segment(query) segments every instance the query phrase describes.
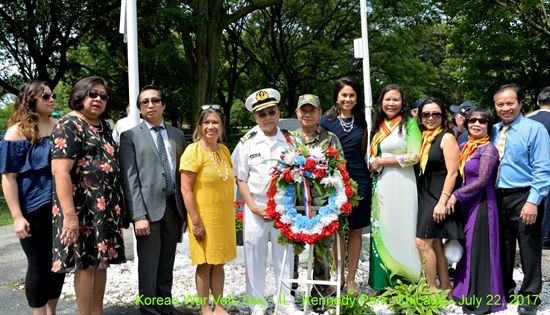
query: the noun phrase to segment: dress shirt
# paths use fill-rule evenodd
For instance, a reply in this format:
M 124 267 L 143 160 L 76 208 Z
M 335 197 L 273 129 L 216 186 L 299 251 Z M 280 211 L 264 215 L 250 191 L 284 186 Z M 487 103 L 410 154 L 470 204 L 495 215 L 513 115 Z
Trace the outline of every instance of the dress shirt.
M 520 114 L 510 125 L 506 133 L 506 140 L 504 154 L 501 160 L 499 168 L 499 175 L 496 183 L 496 187 L 505 189 L 527 187 L 531 187 L 527 201 L 536 205 L 539 205 L 542 199 L 547 195 L 550 188 L 550 140 L 547 131 L 543 125 Z M 493 126 L 491 141 L 495 146 L 500 138 L 500 133 L 505 123 L 501 122 Z
M 162 127 L 160 133 L 163 139 L 165 148 L 167 152 L 169 166 L 170 168 L 170 175 L 172 178 L 174 183 L 176 183 L 174 163 L 172 159 L 173 155 L 173 151 L 164 122 L 161 122 L 160 126 Z M 156 132 L 153 127 L 157 126 L 146 121 L 145 120 L 145 122 L 149 130 L 153 140 L 158 149 L 157 137 Z

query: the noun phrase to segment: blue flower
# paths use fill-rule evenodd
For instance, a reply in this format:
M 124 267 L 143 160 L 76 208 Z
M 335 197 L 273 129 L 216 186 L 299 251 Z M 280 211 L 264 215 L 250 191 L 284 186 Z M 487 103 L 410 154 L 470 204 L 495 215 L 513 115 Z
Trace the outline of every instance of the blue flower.
M 302 155 L 299 155 L 296 159 L 297 164 L 300 166 L 304 166 L 306 162 L 306 158 Z

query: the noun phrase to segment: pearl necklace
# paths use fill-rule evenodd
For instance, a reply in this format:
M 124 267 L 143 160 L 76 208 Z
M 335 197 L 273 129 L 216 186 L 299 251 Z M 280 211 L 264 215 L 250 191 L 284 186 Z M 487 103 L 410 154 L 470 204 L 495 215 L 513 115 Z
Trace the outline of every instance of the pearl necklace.
M 339 116 L 338 115 L 338 119 L 342 128 L 344 132 L 348 133 L 352 130 L 354 126 L 353 127 L 354 121 L 354 116 L 350 117 L 352 118 L 350 122 L 346 122 Z
M 215 153 L 211 151 L 209 151 L 209 156 L 211 161 L 214 166 L 219 177 L 225 182 L 229 177 L 229 171 L 227 163 L 225 160 L 226 159 L 220 159 L 218 155 Z M 225 175 L 222 175 L 222 173 L 220 169 L 216 160 L 218 160 L 223 163 L 225 170 Z M 216 158 L 214 158 L 214 155 L 216 155 Z

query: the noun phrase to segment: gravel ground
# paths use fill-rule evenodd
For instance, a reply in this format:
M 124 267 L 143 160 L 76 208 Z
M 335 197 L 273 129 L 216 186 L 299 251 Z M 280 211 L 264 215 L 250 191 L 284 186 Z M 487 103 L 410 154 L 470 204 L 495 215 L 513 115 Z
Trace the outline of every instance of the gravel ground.
M 108 272 L 108 280 L 105 298 L 106 307 L 123 308 L 136 308 L 137 280 L 134 271 L 135 264 L 131 261 L 125 264 L 112 266 Z M 187 240 L 185 239 L 183 244 L 179 244 L 174 271 L 174 277 L 173 296 L 176 300 L 177 308 L 189 314 L 199 314 L 199 307 L 192 304 L 196 293 L 194 281 L 194 271 L 187 253 Z M 224 293 L 228 298 L 227 303 L 232 306 L 226 307 L 231 314 L 249 314 L 247 303 L 264 303 L 271 299 L 267 298 L 253 302 L 246 293 L 245 273 L 243 253 L 242 247 L 238 247 L 238 257 L 225 266 L 225 286 Z M 368 238 L 365 236 L 361 260 L 357 275 L 358 283 L 362 292 L 370 293 L 366 283 L 368 275 Z M 545 281 L 541 298 L 543 302 L 539 308 L 539 314 L 550 314 L 550 283 Z M 273 268 L 269 265 L 267 274 L 266 287 L 266 296 L 270 297 L 275 294 L 275 282 L 273 276 Z M 68 276 L 63 291 L 64 299 L 74 299 L 74 288 L 72 284 L 72 276 Z M 385 305 L 369 303 L 377 314 L 392 314 Z M 456 305 L 452 305 L 443 310 L 445 314 L 463 314 L 461 308 Z M 302 253 L 300 267 L 300 276 L 305 277 L 306 267 L 306 256 Z M 495 314 L 517 314 L 517 305 L 510 305 L 507 310 Z M 519 288 L 522 279 L 521 268 L 516 268 L 514 276 Z M 305 286 L 300 286 L 297 293 L 297 301 L 301 301 L 306 291 Z M 273 303 L 269 303 L 269 310 L 273 310 Z

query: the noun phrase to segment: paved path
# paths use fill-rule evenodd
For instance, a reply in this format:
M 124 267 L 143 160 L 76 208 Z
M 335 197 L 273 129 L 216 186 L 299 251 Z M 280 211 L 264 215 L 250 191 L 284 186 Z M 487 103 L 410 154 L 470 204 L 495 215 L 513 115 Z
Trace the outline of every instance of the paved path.
M 18 240 L 13 231 L 13 225 L 0 227 L 0 302 L 0 314 L 8 314 L 12 315 L 29 314 L 30 312 L 25 296 L 23 285 L 27 265 L 26 258 Z M 76 302 L 73 300 L 66 300 L 60 299 L 58 307 L 58 314 L 77 314 Z M 131 231 L 126 229 L 125 233 L 126 255 L 127 259 L 133 259 L 133 239 Z M 104 310 L 106 315 L 125 314 L 140 314 L 136 309 L 124 309 L 111 307 Z
M 18 240 L 13 232 L 13 227 L 10 225 L 1 227 L 0 228 L 0 314 L 8 314 L 13 315 L 26 314 L 30 313 L 26 300 L 23 288 L 23 284 L 26 268 L 26 259 Z M 58 314 L 77 314 L 76 303 L 74 300 L 65 300 L 61 299 L 58 308 Z M 549 285 L 550 279 L 550 249 L 543 251 L 543 260 L 542 265 L 543 277 L 546 281 L 545 286 Z M 108 307 L 104 310 L 106 315 L 124 314 L 135 315 L 139 314 L 137 308 L 130 308 Z M 126 230 L 125 234 L 126 250 L 126 256 L 128 260 L 133 259 L 133 238 L 130 230 Z M 240 250 L 236 263 L 245 263 Z M 188 252 L 181 243 L 178 247 L 178 252 Z

